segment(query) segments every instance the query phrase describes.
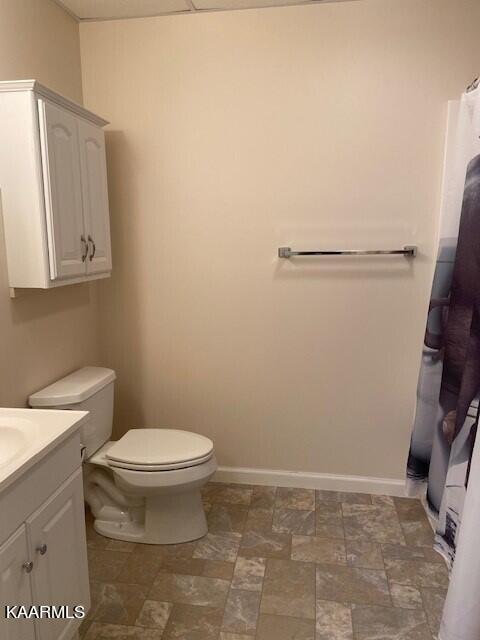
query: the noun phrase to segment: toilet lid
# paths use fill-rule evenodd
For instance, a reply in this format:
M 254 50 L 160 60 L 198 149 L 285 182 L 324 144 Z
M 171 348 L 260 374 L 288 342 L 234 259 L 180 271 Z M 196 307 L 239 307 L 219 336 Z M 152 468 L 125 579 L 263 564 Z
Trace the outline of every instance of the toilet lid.
M 107 451 L 106 458 L 114 463 L 119 462 L 134 466 L 138 465 L 144 467 L 151 465 L 157 466 L 170 465 L 175 465 L 209 457 L 213 451 L 213 442 L 208 438 L 201 435 L 181 430 L 154 428 L 150 429 L 131 429 Z

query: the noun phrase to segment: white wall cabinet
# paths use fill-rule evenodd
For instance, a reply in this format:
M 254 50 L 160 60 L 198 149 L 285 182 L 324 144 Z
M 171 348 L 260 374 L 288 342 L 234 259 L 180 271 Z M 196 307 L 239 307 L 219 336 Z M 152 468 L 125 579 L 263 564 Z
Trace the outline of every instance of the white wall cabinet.
M 83 619 L 74 617 L 74 607 L 82 606 L 87 613 L 90 603 L 84 510 L 83 484 L 80 454 L 80 442 L 78 432 L 51 453 L 28 474 L 0 496 L 0 508 L 12 515 L 8 522 L 3 522 L 0 533 L 10 530 L 12 525 L 16 528 L 0 546 L 0 601 L 2 608 L 0 619 L 0 640 L 73 640 Z M 44 618 L 21 619 L 5 618 L 3 609 L 5 605 L 39 606 L 44 605 L 67 606 L 69 616 L 56 619 Z M 56 469 L 55 475 L 51 471 L 52 467 Z M 39 502 L 41 506 L 32 510 Z M 51 493 L 53 486 L 58 488 Z
M 67 111 L 43 100 L 38 100 L 40 134 L 48 243 L 48 248 L 50 263 L 50 272 L 53 279 L 84 275 L 86 247 L 82 198 L 78 128 L 76 118 Z
M 104 132 L 102 128 L 107 122 L 80 106 L 46 88 L 35 81 L 0 82 L 0 184 L 10 288 L 14 289 L 29 288 L 48 288 L 110 276 L 112 266 Z
M 87 273 L 91 274 L 111 271 L 112 265 L 111 252 L 106 161 L 104 132 L 100 128 L 85 121 L 79 121 L 78 126 L 82 196 L 85 226 L 85 232 L 89 250 L 86 263 Z

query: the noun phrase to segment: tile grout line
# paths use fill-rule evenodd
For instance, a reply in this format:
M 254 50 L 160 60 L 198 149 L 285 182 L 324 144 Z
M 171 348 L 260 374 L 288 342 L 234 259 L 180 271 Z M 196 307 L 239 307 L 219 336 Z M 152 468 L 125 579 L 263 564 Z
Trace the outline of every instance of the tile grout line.
M 261 613 L 261 608 L 263 597 L 264 591 L 265 577 L 267 569 L 268 562 L 268 558 L 265 556 L 265 571 L 262 579 L 262 583 L 260 592 L 260 596 L 258 612 L 257 620 L 255 629 L 255 633 L 253 637 L 256 639 L 258 638 L 258 626 L 259 620 Z M 272 506 L 273 510 L 273 514 L 275 513 L 276 505 L 277 486 L 275 485 L 273 495 L 273 502 Z M 272 523 L 270 529 L 273 531 L 274 516 L 272 516 Z
M 315 567 L 314 578 L 315 582 L 314 587 L 314 596 L 315 600 L 314 604 L 315 610 L 314 608 L 315 613 L 314 622 L 314 639 L 317 635 L 317 627 L 318 605 L 317 580 L 317 567 L 315 562 Z M 317 492 L 316 489 L 314 494 L 315 506 L 315 526 L 314 531 L 316 538 L 318 533 L 317 530 Z
M 251 503 L 253 496 L 253 488 L 248 505 L 247 513 L 247 517 L 243 526 L 240 539 L 239 546 L 237 550 L 234 562 L 233 573 L 229 582 L 229 586 L 227 594 L 224 603 L 222 620 L 220 626 L 217 638 L 219 639 L 222 632 L 231 633 L 223 628 L 223 624 L 225 617 L 227 605 L 231 594 L 236 589 L 233 589 L 232 585 L 235 575 L 235 570 L 238 558 L 238 556 L 242 540 L 245 532 L 246 524 L 251 507 Z
M 342 527 L 344 537 L 344 541 L 346 556 L 346 563 L 348 567 L 347 546 L 347 541 L 345 524 L 344 515 L 344 504 L 346 503 L 341 502 L 341 507 L 340 507 Z M 349 603 L 350 618 L 350 622 L 352 634 L 352 640 L 355 640 L 356 634 L 354 629 L 353 620 L 353 603 Z

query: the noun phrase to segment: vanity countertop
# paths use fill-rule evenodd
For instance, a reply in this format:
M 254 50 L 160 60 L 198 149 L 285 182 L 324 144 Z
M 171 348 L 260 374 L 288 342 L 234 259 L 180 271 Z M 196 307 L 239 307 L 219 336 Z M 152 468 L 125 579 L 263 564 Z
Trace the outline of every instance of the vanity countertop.
M 84 411 L 59 410 L 16 408 L 0 408 L 0 491 L 2 491 L 27 471 L 59 444 L 83 425 L 88 419 L 89 413 Z M 78 454 L 80 460 L 80 450 Z

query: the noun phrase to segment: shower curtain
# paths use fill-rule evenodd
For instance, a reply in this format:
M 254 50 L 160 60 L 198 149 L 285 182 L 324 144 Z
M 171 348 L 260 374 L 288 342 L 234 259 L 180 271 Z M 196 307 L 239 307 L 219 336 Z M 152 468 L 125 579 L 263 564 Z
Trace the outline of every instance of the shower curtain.
M 464 94 L 459 102 L 450 103 L 445 162 L 439 245 L 426 328 L 417 393 L 417 405 L 407 469 L 407 486 L 411 496 L 427 485 L 427 504 L 436 527 L 435 545 L 452 570 L 439 638 L 443 640 L 480 640 L 480 450 L 480 436 L 476 441 L 480 387 L 480 87 Z

